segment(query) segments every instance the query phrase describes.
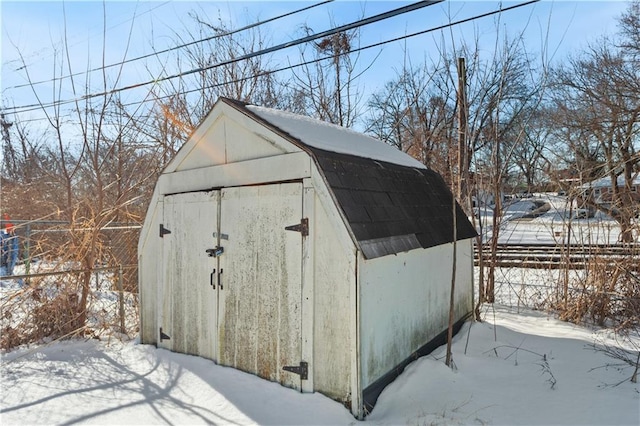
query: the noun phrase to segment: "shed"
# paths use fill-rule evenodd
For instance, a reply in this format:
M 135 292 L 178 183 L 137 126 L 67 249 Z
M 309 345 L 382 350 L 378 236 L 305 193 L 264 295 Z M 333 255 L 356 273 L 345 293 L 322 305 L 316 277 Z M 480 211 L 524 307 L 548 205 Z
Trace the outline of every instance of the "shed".
M 363 418 L 373 407 L 382 389 L 411 361 L 445 342 L 452 273 L 453 246 L 457 254 L 455 309 L 456 330 L 472 311 L 473 237 L 477 234 L 460 207 L 456 205 L 457 238 L 454 246 L 452 195 L 441 176 L 406 154 L 378 140 L 344 128 L 302 116 L 221 98 L 164 170 L 156 185 L 139 241 L 139 281 L 142 342 L 178 352 L 201 356 L 304 392 L 320 392 L 345 404 L 357 418 Z

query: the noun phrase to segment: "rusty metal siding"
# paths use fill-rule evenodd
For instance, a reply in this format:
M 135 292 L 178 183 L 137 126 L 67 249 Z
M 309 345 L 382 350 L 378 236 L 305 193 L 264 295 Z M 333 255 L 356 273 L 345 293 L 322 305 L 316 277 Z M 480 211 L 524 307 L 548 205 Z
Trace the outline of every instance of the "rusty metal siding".
M 452 243 L 429 248 L 414 250 L 396 255 L 361 261 L 359 267 L 361 290 L 361 322 L 360 327 L 361 349 L 361 371 L 363 388 L 369 385 L 407 358 L 416 350 L 447 328 L 452 266 Z M 468 266 L 473 256 L 471 239 L 458 241 L 457 255 L 458 259 L 456 277 L 456 321 L 471 311 L 472 279 L 471 270 Z

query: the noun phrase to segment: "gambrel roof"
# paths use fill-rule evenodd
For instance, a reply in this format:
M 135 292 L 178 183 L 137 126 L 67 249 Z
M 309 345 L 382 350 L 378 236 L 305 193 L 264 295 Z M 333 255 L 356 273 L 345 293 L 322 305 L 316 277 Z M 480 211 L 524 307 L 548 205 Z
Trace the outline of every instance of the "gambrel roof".
M 286 112 L 246 104 L 238 101 L 222 98 L 221 100 L 266 126 L 312 156 L 333 195 L 365 258 L 369 259 L 419 248 L 426 248 L 452 242 L 454 238 L 453 203 L 452 195 L 442 177 L 405 153 L 372 137 L 322 121 Z M 477 236 L 475 230 L 458 204 L 456 202 L 457 241 Z

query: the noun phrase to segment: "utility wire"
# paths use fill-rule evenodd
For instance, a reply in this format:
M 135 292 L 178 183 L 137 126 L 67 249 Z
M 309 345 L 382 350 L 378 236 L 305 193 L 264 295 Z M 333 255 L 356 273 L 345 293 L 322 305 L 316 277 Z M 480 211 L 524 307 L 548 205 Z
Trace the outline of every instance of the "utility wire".
M 421 31 L 354 49 L 347 52 L 339 52 L 337 56 L 341 56 L 358 52 L 395 42 L 451 27 L 511 10 L 529 5 L 537 2 L 541 0 L 530 0 L 530 1 L 492 11 L 460 20 L 447 23 L 440 26 L 434 27 Z M 265 71 L 259 74 L 245 77 L 221 83 L 210 85 L 203 88 L 198 88 L 181 92 L 183 94 L 187 94 L 197 92 L 203 89 L 211 89 L 245 81 L 253 79 L 260 76 L 284 71 L 335 58 L 336 54 L 279 68 Z M 164 96 L 150 98 L 140 101 L 124 104 L 121 106 L 131 106 L 172 97 L 174 95 L 168 95 Z M 21 112 L 32 111 L 42 109 L 38 106 Z M 75 101 L 59 101 L 69 103 Z
M 140 13 L 137 12 L 137 5 L 134 12 L 134 16 L 131 18 L 111 26 L 107 28 L 107 31 L 113 30 L 119 26 L 136 19 L 141 16 L 151 12 L 170 3 L 170 0 L 154 6 Z M 16 72 L 29 67 L 34 66 L 34 63 L 45 58 L 50 57 L 55 54 L 55 47 L 54 49 L 54 53 L 46 54 L 38 60 L 33 61 L 29 64 L 26 64 L 26 60 L 21 63 L 19 67 L 13 71 Z M 68 76 L 55 78 L 50 80 L 46 80 L 42 82 L 36 82 L 35 84 L 46 82 L 68 77 L 74 76 L 77 74 L 73 74 Z M 31 59 L 39 55 L 36 53 L 31 53 L 24 58 L 27 59 Z M 6 90 L 27 86 L 31 84 L 26 84 L 24 85 L 14 86 L 3 89 Z M 75 46 L 80 43 L 80 41 L 72 42 L 71 47 Z M 45 51 L 49 49 L 44 48 L 39 51 Z M 9 63 L 18 62 L 14 60 Z M 97 30 L 102 32 L 102 29 Z M 117 64 L 111 65 L 116 66 Z
M 340 52 L 334 55 L 319 58 L 271 70 L 266 70 L 258 74 L 207 86 L 203 88 L 198 88 L 180 92 L 180 94 L 186 94 L 198 92 L 204 89 L 210 89 L 241 82 L 265 75 L 276 73 L 328 60 L 333 59 L 337 56 L 343 56 L 392 43 L 443 29 L 500 13 L 541 1 L 539 0 L 530 0 L 530 1 L 505 8 L 498 9 L 493 11 L 452 22 L 428 29 L 361 47 L 345 52 Z M 130 106 L 148 102 L 155 101 L 172 97 L 173 95 L 164 96 L 151 98 L 141 101 L 124 104 L 122 106 Z
M 123 65 L 132 62 L 155 56 L 186 47 L 196 44 L 231 35 L 280 19 L 335 1 L 333 0 L 326 0 L 318 3 L 261 21 L 256 22 L 234 30 L 227 31 L 205 38 L 193 41 L 155 52 L 147 54 L 137 57 L 124 60 L 120 62 L 91 69 L 87 71 L 73 73 L 52 79 L 43 80 L 31 83 L 27 83 L 9 87 L 4 90 L 8 90 L 26 87 L 32 87 L 36 85 L 58 81 L 80 75 L 86 74 L 92 72 L 101 71 L 105 69 Z
M 370 17 L 315 34 L 310 35 L 288 42 L 246 54 L 239 57 L 204 67 L 201 67 L 180 73 L 167 76 L 148 81 L 93 94 L 89 94 L 78 98 L 54 102 L 46 104 L 34 104 L 8 108 L 3 109 L 6 112 L 25 112 L 25 109 L 34 108 L 50 107 L 54 105 L 62 105 L 108 95 L 153 84 L 227 65 L 252 58 L 281 50 L 346 31 L 393 17 L 402 14 L 439 3 L 445 0 L 427 0 L 418 2 Z
M 526 2 L 477 15 L 424 30 L 384 41 L 353 49 L 347 52 L 339 52 L 336 56 L 341 56 L 358 52 L 395 42 L 451 27 L 511 10 L 529 5 L 541 1 L 539 0 L 531 0 Z M 336 55 L 333 55 L 311 60 L 288 66 L 266 71 L 260 74 L 241 78 L 231 81 L 216 84 L 204 87 L 204 89 L 210 89 L 248 80 L 261 76 L 284 71 L 319 62 L 335 58 Z M 59 101 L 50 104 L 40 105 L 36 104 L 12 108 L 14 113 L 38 110 L 44 107 L 48 107 L 76 102 L 78 99 L 71 100 Z M 122 106 L 130 106 L 171 97 L 173 95 L 166 95 L 166 96 L 150 98 L 145 100 L 124 104 Z M 242 60 L 244 58 L 239 58 L 234 60 L 208 67 L 207 69 Z M 203 87 L 182 92 L 180 93 L 187 94 L 202 91 Z M 100 96 L 112 93 L 113 92 L 104 92 L 106 93 L 86 96 Z M 114 89 L 114 92 L 124 90 L 124 88 L 120 89 Z

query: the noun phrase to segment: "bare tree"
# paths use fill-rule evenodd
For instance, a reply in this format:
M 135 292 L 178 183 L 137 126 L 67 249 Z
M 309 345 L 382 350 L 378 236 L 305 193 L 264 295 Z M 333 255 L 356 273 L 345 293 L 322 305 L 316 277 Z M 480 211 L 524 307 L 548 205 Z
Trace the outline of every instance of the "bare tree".
M 155 88 L 156 106 L 154 113 L 154 120 L 158 133 L 155 137 L 162 148 L 164 158 L 173 154 L 209 112 L 219 97 L 225 97 L 269 107 L 280 106 L 286 102 L 285 85 L 279 82 L 271 69 L 269 57 L 264 55 L 253 56 L 248 59 L 240 59 L 262 49 L 266 43 L 266 36 L 256 27 L 237 32 L 231 26 L 219 19 L 215 24 L 203 14 L 192 12 L 191 17 L 195 25 L 188 27 L 183 35 L 176 33 L 176 42 L 185 46 L 174 58 L 175 68 L 181 76 Z M 158 72 L 150 69 L 149 73 L 153 76 Z M 167 64 L 162 64 L 160 68 L 166 68 Z
M 545 154 L 550 142 L 551 134 L 538 107 L 533 110 L 524 112 L 522 116 L 517 119 L 515 124 L 511 131 L 511 135 L 507 140 L 508 145 L 507 150 L 510 151 L 513 159 L 512 164 L 517 177 L 512 187 L 516 187 L 524 183 L 526 192 L 533 192 L 535 187 L 539 185 L 544 178 Z
M 416 67 L 407 66 L 379 92 L 375 93 L 369 104 L 371 115 L 368 121 L 368 132 L 409 153 L 443 175 L 455 193 L 458 188 L 461 203 L 471 216 L 472 199 L 489 201 L 480 192 L 491 193 L 495 204 L 491 234 L 487 237 L 496 252 L 500 228 L 501 200 L 507 178 L 521 168 L 530 185 L 539 169 L 537 164 L 544 139 L 532 130 L 542 94 L 544 74 L 538 71 L 538 65 L 525 49 L 520 34 L 513 37 L 496 38 L 492 56 L 487 57 L 477 40 L 471 45 L 463 44 L 460 48 L 449 50 L 442 43 L 438 55 L 431 63 Z M 466 58 L 466 101 L 463 107 L 466 121 L 461 124 L 454 113 L 459 109 L 458 58 Z M 494 300 L 494 274 L 490 269 L 487 283 L 480 282 L 480 302 Z M 458 144 L 458 137 L 462 133 L 466 135 L 465 140 Z M 467 129 L 461 132 L 461 126 Z
M 570 58 L 565 65 L 555 69 L 553 101 L 557 111 L 556 122 L 558 127 L 570 129 L 566 134 L 574 135 L 578 138 L 565 141 L 574 151 L 575 158 L 598 158 L 602 163 L 600 176 L 593 170 L 582 170 L 585 175 L 600 177 L 608 176 L 611 182 L 610 199 L 600 203 L 586 195 L 584 201 L 593 207 L 606 212 L 617 220 L 621 228 L 621 240 L 632 241 L 633 217 L 640 211 L 638 200 L 632 189 L 632 181 L 640 163 L 640 74 L 636 63 L 625 51 L 615 48 L 612 41 L 604 38 L 576 57 Z M 636 4 L 630 5 L 629 13 L 640 10 Z
M 369 117 L 366 122 L 367 132 L 409 154 L 450 180 L 450 172 L 451 144 L 454 115 L 453 105 L 448 104 L 440 92 L 435 92 L 431 86 L 434 69 L 429 70 L 426 65 L 416 68 L 406 65 L 394 79 L 386 83 L 382 90 L 373 94 L 368 103 Z
M 23 185 L 29 185 L 44 176 L 46 170 L 43 166 L 43 156 L 45 152 L 44 141 L 44 135 L 40 134 L 35 134 L 37 131 L 18 119 L 16 122 L 9 122 L 5 119 L 4 113 L 0 119 L 0 125 L 2 126 L 3 148 L 3 155 L 2 176 L 10 180 Z
M 307 53 L 308 46 L 303 46 L 300 51 L 302 59 L 306 64 L 298 71 L 294 71 L 294 77 L 291 85 L 292 95 L 292 111 L 310 116 L 345 127 L 353 127 L 358 116 L 361 94 L 357 83 L 359 75 L 357 71 L 357 64 L 359 56 L 350 53 L 357 45 L 359 33 L 355 30 L 332 34 L 311 44 L 311 54 Z M 307 36 L 313 34 L 313 30 L 306 25 L 303 30 Z
M 628 9 L 622 15 L 619 20 L 619 32 L 621 40 L 618 44 L 619 47 L 624 53 L 632 58 L 637 60 L 640 55 L 640 1 L 636 0 L 630 3 Z
M 68 315 L 55 333 L 59 336 L 85 332 L 94 270 L 108 262 L 113 255 L 105 244 L 102 229 L 115 220 L 133 220 L 139 222 L 146 207 L 135 202 L 142 196 L 140 190 L 154 168 L 154 161 L 138 149 L 139 127 L 132 125 L 135 114 L 125 111 L 113 89 L 119 85 L 122 66 L 113 75 L 108 73 L 104 53 L 98 77 L 93 74 L 87 62 L 85 74 L 73 73 L 77 66 L 70 52 L 69 44 L 63 39 L 63 60 L 56 54 L 52 83 L 54 87 L 52 100 L 46 103 L 41 100 L 41 93 L 30 76 L 30 66 L 23 60 L 22 68 L 40 105 L 45 119 L 42 140 L 33 138 L 19 125 L 15 127 L 12 143 L 22 154 L 14 159 L 24 163 L 26 170 L 21 178 L 26 182 L 30 179 L 39 185 L 33 187 L 37 193 L 24 191 L 18 186 L 10 196 L 16 204 L 25 206 L 25 210 L 34 204 L 31 199 L 48 200 L 48 205 L 39 207 L 43 217 L 53 217 L 65 221 L 66 240 L 58 239 L 46 254 L 48 259 L 58 264 L 61 269 L 78 268 L 81 272 L 71 280 L 61 281 L 56 291 L 55 301 L 34 313 L 33 321 L 49 317 L 51 309 L 64 309 Z M 67 109 L 61 95 L 64 91 L 69 91 L 75 99 Z M 106 44 L 106 9 L 103 39 Z M 94 95 L 96 87 L 100 87 L 101 95 Z M 44 327 L 44 332 L 54 331 L 49 327 Z

